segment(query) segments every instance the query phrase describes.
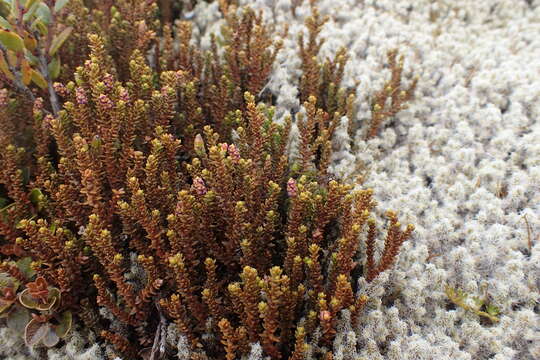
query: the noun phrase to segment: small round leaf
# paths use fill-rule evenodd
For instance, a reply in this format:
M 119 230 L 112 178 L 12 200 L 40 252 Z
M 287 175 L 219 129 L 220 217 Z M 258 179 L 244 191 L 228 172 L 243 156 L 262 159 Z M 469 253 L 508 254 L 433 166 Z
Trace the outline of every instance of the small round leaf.
M 61 316 L 59 320 L 59 324 L 55 327 L 55 331 L 59 338 L 63 338 L 68 334 L 71 329 L 72 325 L 72 313 L 69 311 L 65 311 Z
M 8 317 L 6 321 L 7 327 L 19 333 L 23 333 L 27 324 L 31 319 L 30 312 L 24 308 L 17 305 L 10 312 Z
M 50 329 L 50 325 L 47 323 L 43 323 L 39 322 L 32 318 L 25 328 L 25 332 L 24 336 L 26 345 L 30 347 L 36 345 L 46 336 Z
M 60 339 L 54 329 L 50 326 L 49 325 L 48 330 L 48 331 L 42 339 L 42 343 L 47 347 L 49 347 L 49 348 L 54 346 L 58 343 Z

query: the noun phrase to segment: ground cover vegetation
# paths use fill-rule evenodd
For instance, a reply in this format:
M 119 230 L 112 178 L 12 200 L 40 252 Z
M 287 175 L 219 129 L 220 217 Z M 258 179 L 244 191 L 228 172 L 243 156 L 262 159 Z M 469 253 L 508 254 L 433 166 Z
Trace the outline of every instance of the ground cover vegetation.
M 156 359 L 174 356 L 165 345 L 165 330 L 171 321 L 187 339 L 195 357 L 232 360 L 250 352 L 250 344 L 259 342 L 265 354 L 273 359 L 303 359 L 316 330 L 318 357 L 330 359 L 340 312 L 348 310 L 354 322 L 368 299 L 357 287 L 358 275 L 370 282 L 393 265 L 402 243 L 412 235 L 413 225 L 401 225 L 395 212 L 388 211 L 386 228 L 375 223 L 373 189 L 356 189 L 329 176 L 333 136 L 342 117 L 347 116 L 351 133 L 362 126 L 368 139 L 375 136 L 385 120 L 400 111 L 413 96 L 416 82 L 405 88 L 401 84 L 403 60 L 395 50 L 387 54 L 391 77 L 373 98 L 370 124 L 356 124 L 354 90 L 340 87 L 348 56 L 344 49 L 328 60 L 318 57 L 323 40 L 319 34 L 326 20 L 312 1 L 312 14 L 306 18 L 307 36 L 297 37 L 302 69 L 299 92 L 304 111 L 277 122 L 274 115 L 273 97 L 264 91 L 287 28 L 275 29 L 264 22 L 262 14 L 224 1 L 219 2 L 225 26 L 212 37 L 210 50 L 204 52 L 193 38 L 191 22 L 171 19 L 186 8 L 155 1 L 5 0 L 0 3 L 0 148 L 5 149 L 0 155 L 0 326 L 8 326 L 23 336 L 28 346 L 57 347 L 76 325 L 81 332 L 92 329 L 124 359 Z M 291 126 L 298 126 L 300 139 L 291 139 Z M 385 242 L 380 253 L 375 250 L 377 241 Z M 294 143 L 298 156 L 289 154 Z

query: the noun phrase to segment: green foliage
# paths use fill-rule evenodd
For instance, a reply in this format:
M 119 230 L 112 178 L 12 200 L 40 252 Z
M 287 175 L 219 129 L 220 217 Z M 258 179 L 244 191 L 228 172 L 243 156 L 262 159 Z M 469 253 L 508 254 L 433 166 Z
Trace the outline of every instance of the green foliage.
M 499 318 L 497 317 L 500 313 L 500 309 L 496 306 L 483 298 L 477 297 L 473 297 L 472 300 L 473 305 L 466 299 L 470 296 L 465 293 L 460 289 L 455 289 L 449 286 L 445 286 L 445 292 L 449 300 L 456 305 L 479 316 L 487 319 L 493 323 L 499 322 Z
M 60 58 L 58 51 L 71 34 L 73 27 L 61 25 L 57 20 L 68 1 L 62 1 L 58 2 L 45 0 L 2 0 L 2 9 L 9 9 L 9 11 L 0 11 L 0 37 L 0 69 L 7 78 L 13 81 L 18 91 L 23 92 L 33 98 L 33 94 L 28 87 L 31 83 L 43 90 L 48 89 L 49 95 L 54 114 L 58 111 L 59 106 L 57 97 L 52 86 L 52 81 L 60 75 Z

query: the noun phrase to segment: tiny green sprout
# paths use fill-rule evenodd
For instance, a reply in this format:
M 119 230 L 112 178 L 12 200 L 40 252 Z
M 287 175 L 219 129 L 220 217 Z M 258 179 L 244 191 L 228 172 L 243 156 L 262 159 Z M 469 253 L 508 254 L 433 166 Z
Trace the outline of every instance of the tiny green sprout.
M 494 305 L 490 304 L 487 304 L 486 307 L 486 312 L 491 315 L 495 317 L 500 314 L 500 309 Z
M 491 304 L 485 304 L 485 300 L 477 298 L 473 298 L 473 302 L 474 302 L 476 306 L 469 305 L 466 301 L 468 295 L 460 289 L 455 289 L 447 285 L 445 288 L 445 292 L 450 301 L 456 305 L 467 311 L 472 312 L 477 315 L 489 319 L 493 323 L 499 322 L 499 318 L 497 316 L 500 312 L 497 307 Z M 486 311 L 480 310 L 485 306 Z

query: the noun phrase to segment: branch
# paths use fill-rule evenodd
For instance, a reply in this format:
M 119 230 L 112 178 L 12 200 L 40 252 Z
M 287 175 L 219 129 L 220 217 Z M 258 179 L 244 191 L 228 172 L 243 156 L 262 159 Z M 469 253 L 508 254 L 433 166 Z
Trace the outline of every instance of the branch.
M 49 97 L 50 102 L 52 107 L 53 113 L 56 118 L 60 110 L 60 106 L 58 97 L 50 77 L 47 64 L 47 61 L 43 52 L 42 49 L 38 48 L 38 57 L 40 65 L 40 70 L 42 74 L 47 82 Z
M 166 347 L 166 336 L 167 322 L 165 317 L 158 302 L 156 302 L 156 308 L 158 309 L 160 320 L 160 322 L 157 327 L 155 335 L 153 344 L 150 355 L 149 360 L 155 360 L 162 359 L 165 353 Z

